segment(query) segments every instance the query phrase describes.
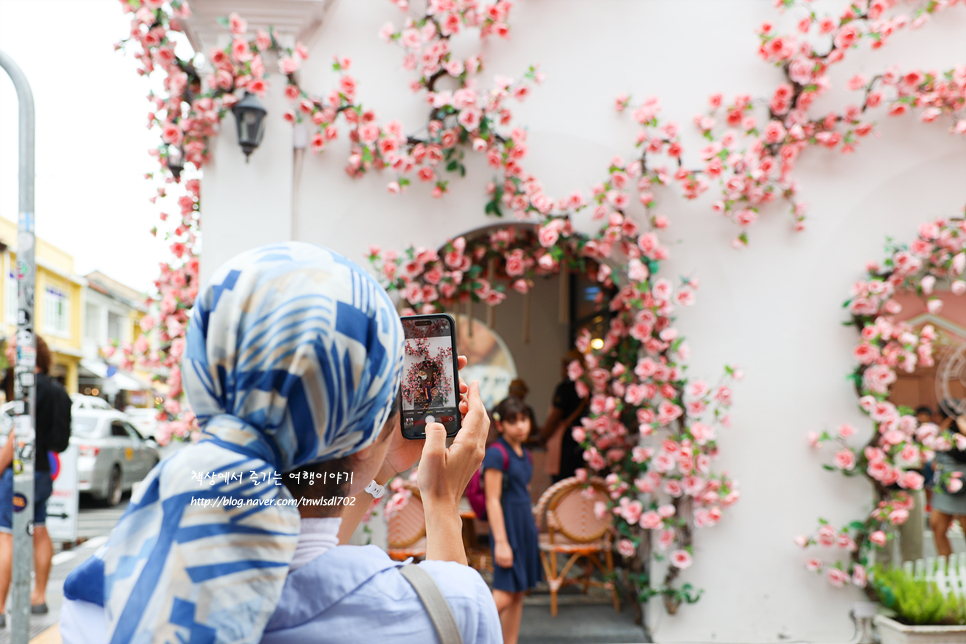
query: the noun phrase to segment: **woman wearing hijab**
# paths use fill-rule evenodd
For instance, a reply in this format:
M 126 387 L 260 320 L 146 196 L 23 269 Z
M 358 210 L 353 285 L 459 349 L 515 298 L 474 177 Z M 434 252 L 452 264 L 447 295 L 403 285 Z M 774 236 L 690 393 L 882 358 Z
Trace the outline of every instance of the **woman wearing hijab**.
M 493 604 L 458 604 L 456 594 L 489 593 L 476 572 L 464 566 L 457 502 L 482 458 L 488 423 L 475 382 L 466 390 L 462 431 L 447 449 L 442 425 L 428 425 L 425 445 L 401 439 L 396 403 L 401 382 L 403 336 L 399 318 L 386 293 L 366 272 L 340 255 L 310 244 L 290 243 L 260 247 L 237 256 L 220 269 L 199 294 L 192 314 L 181 371 L 185 391 L 204 436 L 157 466 L 145 480 L 105 546 L 68 576 L 60 624 L 64 642 L 164 642 L 245 643 L 261 641 L 271 618 L 276 641 L 286 641 L 286 631 L 314 621 L 317 641 L 355 642 L 362 631 L 376 641 L 433 641 L 432 626 L 423 610 L 410 609 L 404 637 L 371 630 L 372 625 L 394 626 L 354 612 L 355 628 L 330 603 L 363 590 L 381 601 L 370 606 L 372 617 L 390 610 L 398 601 L 413 607 L 413 592 L 372 547 L 346 562 L 337 557 L 336 534 L 346 539 L 389 477 L 413 464 L 422 451 L 419 483 L 426 516 L 428 561 L 425 565 L 448 601 L 466 642 L 499 641 L 500 623 Z M 308 471 L 322 472 L 325 486 L 337 475 L 344 494 L 357 500 L 339 517 L 301 516 L 290 492 L 277 478 Z M 289 575 L 297 582 L 312 571 L 311 586 L 287 583 Z

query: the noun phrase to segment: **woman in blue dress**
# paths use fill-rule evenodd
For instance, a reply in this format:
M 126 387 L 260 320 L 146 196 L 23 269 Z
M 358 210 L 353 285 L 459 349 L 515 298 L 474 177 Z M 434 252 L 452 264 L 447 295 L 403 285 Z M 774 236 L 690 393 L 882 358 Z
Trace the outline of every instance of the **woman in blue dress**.
M 483 462 L 487 515 L 491 532 L 491 545 L 494 561 L 493 594 L 500 616 L 505 644 L 517 644 L 522 614 L 524 592 L 536 585 L 542 578 L 537 529 L 531 508 L 529 485 L 533 470 L 531 455 L 522 445 L 530 434 L 531 422 L 526 405 L 516 398 L 504 399 L 496 408 L 492 417 L 501 436 L 487 450 Z

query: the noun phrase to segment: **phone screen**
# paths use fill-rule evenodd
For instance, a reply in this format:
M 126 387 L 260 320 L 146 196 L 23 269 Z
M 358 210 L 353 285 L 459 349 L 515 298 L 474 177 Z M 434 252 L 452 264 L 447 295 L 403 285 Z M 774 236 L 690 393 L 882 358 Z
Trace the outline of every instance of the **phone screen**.
M 443 424 L 449 436 L 455 436 L 459 429 L 461 421 L 458 406 L 459 398 L 455 326 L 453 318 L 445 313 L 402 317 L 405 341 L 405 351 L 402 388 L 402 434 L 407 439 L 425 439 L 425 427 L 428 422 L 437 422 Z

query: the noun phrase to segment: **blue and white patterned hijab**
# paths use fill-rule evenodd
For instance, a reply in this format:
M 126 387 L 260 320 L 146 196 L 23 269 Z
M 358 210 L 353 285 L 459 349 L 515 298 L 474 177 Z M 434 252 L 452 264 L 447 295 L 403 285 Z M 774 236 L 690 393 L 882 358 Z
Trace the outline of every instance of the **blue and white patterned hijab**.
M 64 595 L 104 606 L 112 644 L 257 642 L 275 608 L 297 543 L 300 521 L 290 493 L 273 478 L 301 466 L 342 457 L 371 444 L 388 418 L 401 378 L 403 336 L 401 324 L 388 295 L 371 276 L 339 254 L 307 243 L 287 243 L 260 247 L 239 255 L 218 270 L 199 295 L 192 314 L 182 366 L 183 387 L 202 427 L 203 439 L 180 450 L 149 473 L 103 549 L 68 576 Z M 197 500 L 222 501 L 217 507 L 200 505 Z

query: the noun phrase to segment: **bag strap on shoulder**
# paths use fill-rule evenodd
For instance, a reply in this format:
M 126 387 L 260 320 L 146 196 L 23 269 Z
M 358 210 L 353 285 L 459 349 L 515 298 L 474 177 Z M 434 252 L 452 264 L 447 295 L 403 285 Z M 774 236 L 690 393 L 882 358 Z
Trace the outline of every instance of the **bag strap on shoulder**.
M 412 563 L 398 569 L 405 579 L 411 584 L 424 606 L 433 624 L 441 644 L 463 644 L 462 637 L 451 608 L 433 578 L 424 570 L 416 564 Z
M 493 443 L 493 446 L 499 450 L 503 458 L 503 467 L 502 469 L 504 473 L 507 472 L 509 465 L 509 455 L 505 447 L 497 441 Z

